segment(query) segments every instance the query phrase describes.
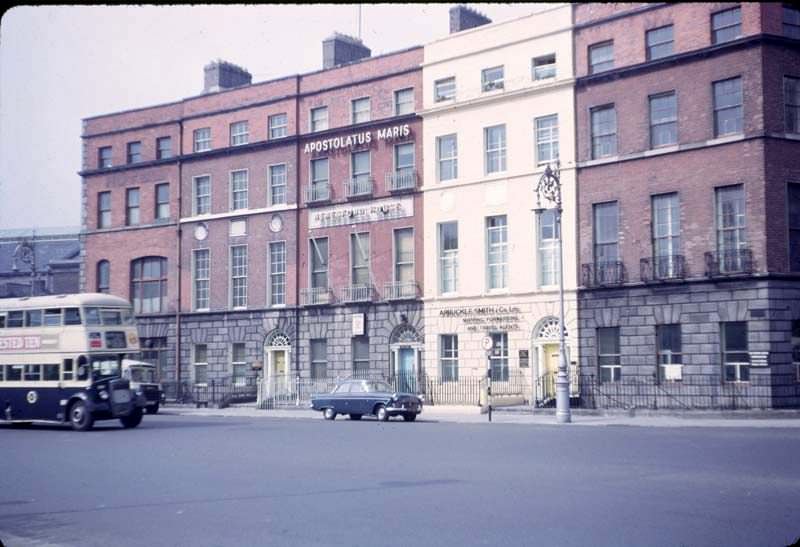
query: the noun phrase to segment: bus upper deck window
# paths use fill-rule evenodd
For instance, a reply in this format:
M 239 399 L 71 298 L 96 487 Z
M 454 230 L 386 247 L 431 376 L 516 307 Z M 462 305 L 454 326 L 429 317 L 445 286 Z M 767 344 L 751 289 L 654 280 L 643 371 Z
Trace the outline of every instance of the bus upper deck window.
M 0 365 L 0 382 L 3 382 L 4 380 L 4 371 L 6 367 L 2 365 Z
M 102 309 L 101 312 L 103 325 L 122 325 L 120 310 L 110 309 Z
M 30 310 L 25 312 L 25 326 L 30 327 L 37 327 L 42 326 L 42 310 Z
M 6 368 L 6 381 L 22 381 L 22 375 L 23 365 L 7 365 Z
M 61 309 L 59 308 L 57 309 L 46 309 L 44 312 L 44 326 L 61 326 Z
M 5 328 L 5 315 L 0 315 L 0 328 Z
M 81 323 L 79 308 L 66 308 L 64 311 L 64 325 L 80 325 Z
M 7 328 L 23 327 L 23 311 L 10 311 L 7 316 Z
M 64 359 L 63 364 L 63 381 L 73 381 L 73 359 Z
M 135 323 L 135 319 L 133 315 L 130 310 L 126 309 L 122 309 L 121 311 L 122 319 L 122 323 L 126 325 L 130 325 Z
M 97 326 L 101 325 L 100 315 L 99 308 L 93 307 L 88 307 L 84 309 L 85 324 L 89 326 Z

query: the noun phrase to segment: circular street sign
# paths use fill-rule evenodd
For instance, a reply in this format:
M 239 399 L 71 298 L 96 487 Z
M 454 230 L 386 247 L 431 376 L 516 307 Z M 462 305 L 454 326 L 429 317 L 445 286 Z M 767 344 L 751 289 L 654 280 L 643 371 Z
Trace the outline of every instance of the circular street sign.
M 491 337 L 489 336 L 484 336 L 481 343 L 484 350 L 491 350 L 493 346 L 493 341 Z

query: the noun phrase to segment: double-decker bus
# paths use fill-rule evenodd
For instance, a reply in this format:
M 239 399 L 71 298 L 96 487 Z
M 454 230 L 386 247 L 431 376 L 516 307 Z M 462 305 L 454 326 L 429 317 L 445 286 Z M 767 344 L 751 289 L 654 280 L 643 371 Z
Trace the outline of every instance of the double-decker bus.
M 119 419 L 125 428 L 134 428 L 141 422 L 145 400 L 130 389 L 128 380 L 121 378 L 121 362 L 129 354 L 138 354 L 140 349 L 137 331 L 130 303 L 123 299 L 105 294 L 87 293 L 83 294 L 0 299 L 0 422 L 34 422 L 38 421 L 70 423 L 75 430 L 90 430 L 96 420 Z

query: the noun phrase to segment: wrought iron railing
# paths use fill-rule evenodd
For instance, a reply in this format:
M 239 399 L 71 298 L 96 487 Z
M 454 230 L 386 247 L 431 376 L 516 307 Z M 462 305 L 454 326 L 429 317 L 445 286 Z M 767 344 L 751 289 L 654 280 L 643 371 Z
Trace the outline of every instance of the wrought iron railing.
M 374 296 L 374 289 L 372 285 L 354 285 L 341 288 L 341 294 L 340 298 L 342 302 L 369 302 L 373 300 Z
M 321 183 L 313 184 L 306 189 L 306 201 L 309 203 L 329 201 L 331 198 L 331 189 L 329 183 Z
M 752 274 L 755 270 L 755 266 L 752 251 L 746 248 L 739 248 L 705 253 L 706 273 L 706 277 L 714 277 L 739 274 Z
M 387 300 L 392 300 L 415 299 L 419 297 L 419 287 L 417 281 L 404 281 L 400 282 L 387 282 L 384 286 L 384 298 Z
M 372 195 L 373 191 L 373 179 L 370 177 L 356 177 L 347 181 L 345 185 L 347 198 L 367 197 Z
M 413 190 L 417 187 L 417 172 L 412 169 L 401 169 L 393 172 L 386 173 L 385 180 L 387 192 L 397 192 Z
M 259 379 L 255 376 L 244 376 L 240 377 L 226 376 L 227 377 L 211 378 L 206 383 L 197 384 L 190 382 L 161 381 L 165 401 L 173 403 L 194 404 L 198 406 L 213 406 L 224 407 L 234 403 L 256 402 Z
M 643 282 L 648 282 L 684 279 L 687 273 L 685 257 L 682 255 L 666 255 L 662 256 L 649 257 L 640 259 L 640 277 Z
M 316 287 L 314 288 L 304 288 L 300 290 L 301 301 L 301 305 L 306 306 L 331 304 L 332 300 L 332 292 L 330 288 L 326 287 Z
M 587 287 L 594 287 L 620 285 L 624 283 L 626 279 L 624 263 L 620 261 L 610 261 L 608 262 L 600 262 L 582 265 L 582 284 Z
M 680 381 L 661 381 L 651 376 L 622 376 L 621 382 L 601 382 L 593 375 L 580 376 L 580 393 L 582 405 L 591 408 L 614 409 L 631 409 L 635 408 L 688 410 L 693 409 L 744 409 L 795 408 L 800 407 L 800 383 L 774 378 L 769 375 L 751 375 L 749 382 L 723 382 L 720 375 L 708 374 L 704 375 L 684 375 Z

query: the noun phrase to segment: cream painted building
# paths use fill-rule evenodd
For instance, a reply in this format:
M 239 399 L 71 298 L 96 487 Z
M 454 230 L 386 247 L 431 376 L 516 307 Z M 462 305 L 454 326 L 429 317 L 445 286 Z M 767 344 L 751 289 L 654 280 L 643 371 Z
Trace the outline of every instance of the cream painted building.
M 546 401 L 555 394 L 551 380 L 558 363 L 558 255 L 553 211 L 536 216 L 537 198 L 535 189 L 547 163 L 560 159 L 563 208 L 562 231 L 567 338 L 569 362 L 577 363 L 577 263 L 572 30 L 570 5 L 556 5 L 532 15 L 506 22 L 489 24 L 458 32 L 425 46 L 423 69 L 424 176 L 425 290 L 424 294 L 425 372 L 444 381 L 486 374 L 487 356 L 480 343 L 488 333 L 496 343 L 491 360 L 494 381 L 518 385 L 529 402 L 532 390 L 537 401 Z

